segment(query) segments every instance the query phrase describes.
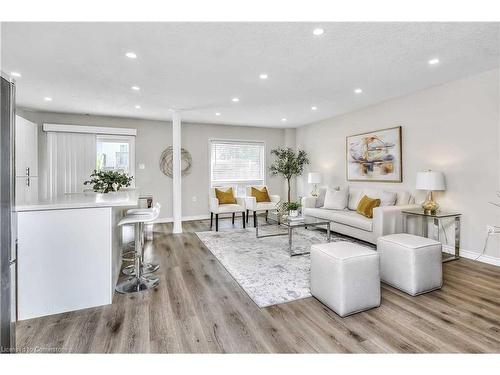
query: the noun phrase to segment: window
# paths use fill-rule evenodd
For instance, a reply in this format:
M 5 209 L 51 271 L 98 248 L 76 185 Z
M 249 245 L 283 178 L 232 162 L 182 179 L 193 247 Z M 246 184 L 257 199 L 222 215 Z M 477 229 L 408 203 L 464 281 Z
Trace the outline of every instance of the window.
M 99 170 L 104 170 L 108 171 L 111 170 L 123 172 L 134 177 L 135 172 L 134 167 L 135 163 L 134 159 L 135 137 L 131 136 L 97 136 L 96 143 L 97 158 L 96 163 L 96 168 Z
M 223 185 L 232 185 L 236 189 L 237 195 L 244 196 L 247 185 L 265 185 L 265 146 L 263 142 L 228 141 L 216 140 L 211 140 L 211 187 Z

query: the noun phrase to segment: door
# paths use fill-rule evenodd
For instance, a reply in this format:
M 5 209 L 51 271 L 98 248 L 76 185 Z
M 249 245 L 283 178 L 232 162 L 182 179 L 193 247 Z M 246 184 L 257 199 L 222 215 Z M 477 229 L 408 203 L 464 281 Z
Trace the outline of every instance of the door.
M 0 200 L 0 297 L 0 352 L 6 353 L 15 351 L 15 318 L 16 294 L 12 282 L 15 278 L 16 262 L 16 252 L 14 244 L 16 236 L 15 229 L 12 225 L 13 221 L 12 215 L 14 192 L 14 169 L 13 165 L 14 143 L 14 100 L 15 91 L 14 84 L 2 75 L 0 77 Z

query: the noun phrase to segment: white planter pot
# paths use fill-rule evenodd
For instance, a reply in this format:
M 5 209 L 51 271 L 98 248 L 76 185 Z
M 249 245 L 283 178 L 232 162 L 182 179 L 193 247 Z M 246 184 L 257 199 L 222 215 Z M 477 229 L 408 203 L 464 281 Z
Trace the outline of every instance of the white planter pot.
M 289 212 L 289 216 L 292 217 L 297 217 L 298 215 L 298 210 L 290 210 Z

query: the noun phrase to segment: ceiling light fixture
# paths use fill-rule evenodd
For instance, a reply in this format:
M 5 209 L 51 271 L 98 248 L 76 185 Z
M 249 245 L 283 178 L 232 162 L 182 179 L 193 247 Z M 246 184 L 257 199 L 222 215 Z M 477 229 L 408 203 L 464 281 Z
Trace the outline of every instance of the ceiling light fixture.
M 282 122 L 286 122 L 287 120 L 287 118 L 282 118 L 281 120 Z
M 437 58 L 432 58 L 434 59 L 430 59 L 428 62 L 429 65 L 435 65 L 439 63 L 441 61 Z
M 137 109 L 141 109 L 141 106 L 139 105 L 135 105 L 136 110 Z
M 11 72 L 11 76 L 16 77 L 21 77 L 21 74 L 18 72 Z
M 220 116 L 222 114 L 220 112 L 216 112 L 215 114 L 216 116 Z
M 313 31 L 313 35 L 318 36 L 323 35 L 324 33 L 324 29 L 320 28 L 315 28 Z
M 133 52 L 128 52 L 124 55 L 127 57 L 131 59 L 136 59 L 137 57 L 137 55 Z
M 363 90 L 362 89 L 358 88 L 353 91 L 357 94 L 359 94 L 363 92 Z
M 44 97 L 44 100 L 48 102 L 52 101 L 53 99 L 50 97 Z
M 316 106 L 312 106 L 311 109 L 311 110 L 316 111 L 317 109 L 317 107 Z
M 135 91 L 139 91 L 140 89 L 140 87 L 136 86 L 132 86 L 131 89 Z
M 263 73 L 259 75 L 259 78 L 263 80 L 266 80 L 268 78 L 268 74 L 264 73 Z
M 240 101 L 238 97 L 234 97 L 233 99 L 232 97 L 232 102 L 239 102 Z

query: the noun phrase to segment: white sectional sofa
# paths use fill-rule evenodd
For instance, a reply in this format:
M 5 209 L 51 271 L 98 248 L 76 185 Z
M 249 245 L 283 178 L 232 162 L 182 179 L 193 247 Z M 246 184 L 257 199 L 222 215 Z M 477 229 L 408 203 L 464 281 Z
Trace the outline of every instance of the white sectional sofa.
M 347 189 L 347 207 L 344 209 L 328 209 L 324 208 L 324 201 L 327 188 L 320 188 L 318 197 L 306 197 L 302 198 L 302 210 L 305 215 L 317 217 L 323 219 L 331 220 L 332 231 L 359 239 L 373 244 L 377 244 L 377 239 L 382 236 L 402 232 L 402 217 L 401 210 L 420 207 L 414 203 L 414 198 L 408 191 L 393 191 L 382 188 L 379 189 L 348 186 Z M 361 198 L 365 195 L 371 198 L 381 198 L 382 194 L 396 195 L 396 199 L 388 205 L 383 205 L 374 209 L 372 219 L 366 217 L 357 213 L 356 208 Z M 388 203 L 382 201 L 382 205 Z

